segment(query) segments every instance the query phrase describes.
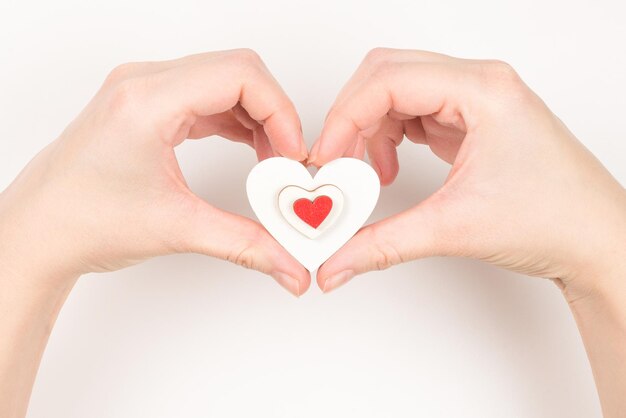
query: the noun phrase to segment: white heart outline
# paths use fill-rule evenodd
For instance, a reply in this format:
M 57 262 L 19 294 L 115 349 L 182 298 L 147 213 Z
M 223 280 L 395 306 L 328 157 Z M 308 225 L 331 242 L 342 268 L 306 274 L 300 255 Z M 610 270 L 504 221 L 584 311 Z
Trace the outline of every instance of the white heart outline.
M 312 272 L 316 269 L 350 239 L 368 219 L 376 204 L 381 189 L 377 173 L 366 163 L 356 158 L 342 158 L 334 160 L 320 168 L 314 178 L 300 162 L 281 157 L 273 157 L 259 163 L 249 172 L 246 188 L 250 204 L 259 221 L 278 242 L 307 269 Z M 343 207 L 342 214 L 332 226 L 316 239 L 309 239 L 291 226 L 283 217 L 278 206 L 278 195 L 283 188 L 290 185 L 296 185 L 309 191 L 326 184 L 334 185 L 343 192 Z
M 309 239 L 316 239 L 333 224 L 342 213 L 343 205 L 343 193 L 336 185 L 326 184 L 309 191 L 297 185 L 290 185 L 285 187 L 279 192 L 278 199 L 278 204 L 280 212 L 287 222 L 294 228 Z M 321 196 L 328 196 L 332 201 L 332 208 L 323 221 L 316 229 L 312 227 L 297 216 L 293 209 L 293 204 L 297 199 L 304 198 L 312 201 Z

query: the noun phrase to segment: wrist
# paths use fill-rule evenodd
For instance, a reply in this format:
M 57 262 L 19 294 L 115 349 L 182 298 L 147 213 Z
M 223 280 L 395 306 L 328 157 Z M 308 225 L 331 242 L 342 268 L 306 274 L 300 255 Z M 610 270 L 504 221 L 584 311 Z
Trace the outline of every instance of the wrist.
M 5 192 L 0 194 L 0 283 L 4 280 L 9 279 L 20 284 L 63 289 L 72 286 L 80 274 L 78 270 L 74 268 L 67 256 L 70 251 L 64 251 L 63 234 L 55 233 L 46 227 L 45 216 L 36 213 L 31 206 L 22 202 L 13 202 L 8 199 Z
M 595 202 L 590 201 L 588 205 L 591 209 L 578 221 L 577 232 L 568 237 L 569 245 L 567 260 L 564 264 L 565 268 L 561 270 L 560 280 L 563 284 L 562 289 L 569 303 L 581 299 L 595 299 L 609 301 L 626 291 L 626 192 L 616 181 L 610 193 L 606 193 L 611 199 L 602 198 Z
M 610 307 L 621 310 L 626 318 L 626 271 L 626 232 L 620 244 L 611 246 L 607 242 L 607 248 L 604 254 L 598 255 L 593 263 L 588 263 L 585 268 L 580 268 L 569 276 L 559 280 L 562 284 L 561 289 L 567 301 L 570 305 L 574 303 L 596 304 L 600 306 Z

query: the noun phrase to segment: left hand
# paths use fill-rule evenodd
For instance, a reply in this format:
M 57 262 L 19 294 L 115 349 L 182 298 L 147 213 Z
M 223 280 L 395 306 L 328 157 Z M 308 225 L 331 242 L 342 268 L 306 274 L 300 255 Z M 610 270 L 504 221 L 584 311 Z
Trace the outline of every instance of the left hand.
M 382 184 L 391 184 L 399 170 L 396 148 L 405 137 L 418 144 L 425 144 L 439 157 L 453 166 L 440 189 L 416 206 L 362 229 L 319 268 L 317 279 L 320 287 L 328 291 L 340 286 L 356 275 L 407 261 L 433 256 L 462 256 L 481 260 L 514 271 L 553 279 L 563 288 L 569 302 L 606 288 L 609 294 L 624 287 L 620 272 L 625 269 L 626 197 L 625 190 L 522 80 L 512 67 L 504 62 L 462 59 L 424 51 L 376 49 L 369 54 L 339 95 L 328 114 L 320 137 L 312 149 L 309 161 L 319 166 L 341 156 L 362 157 L 366 149 Z

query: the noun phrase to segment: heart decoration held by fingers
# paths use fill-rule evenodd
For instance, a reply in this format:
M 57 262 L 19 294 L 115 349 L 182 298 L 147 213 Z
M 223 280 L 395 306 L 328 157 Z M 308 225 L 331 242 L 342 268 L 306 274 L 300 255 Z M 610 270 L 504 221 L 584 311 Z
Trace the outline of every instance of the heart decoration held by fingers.
M 306 168 L 300 163 L 289 159 L 279 157 L 265 160 L 256 165 L 249 174 L 247 182 L 247 192 L 250 203 L 259 220 L 281 245 L 310 271 L 315 270 L 357 232 L 370 215 L 378 199 L 380 187 L 377 175 L 369 165 L 360 160 L 352 158 L 341 158 L 324 165 L 313 178 Z

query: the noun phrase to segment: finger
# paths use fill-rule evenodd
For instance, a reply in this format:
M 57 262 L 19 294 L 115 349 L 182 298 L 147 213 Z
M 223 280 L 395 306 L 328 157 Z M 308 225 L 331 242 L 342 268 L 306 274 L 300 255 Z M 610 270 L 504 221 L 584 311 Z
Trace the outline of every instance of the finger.
M 417 117 L 415 118 L 403 121 L 403 125 L 404 135 L 411 141 L 417 144 L 426 144 L 426 134 L 423 126 L 421 117 Z
M 417 206 L 399 214 L 363 228 L 319 268 L 317 275 L 317 284 L 324 292 L 328 292 L 344 284 L 357 275 L 368 271 L 385 269 L 399 263 L 426 257 L 440 255 L 456 255 L 461 244 L 463 228 L 452 215 L 448 216 L 446 208 L 445 212 L 439 202 L 443 197 L 440 191 Z
M 187 217 L 181 236 L 185 243 L 184 250 L 198 253 L 227 260 L 244 267 L 253 269 L 272 276 L 279 284 L 296 296 L 303 294 L 308 288 L 310 284 L 310 276 L 307 270 L 281 247 L 261 225 L 247 218 L 220 210 L 195 197 L 196 201 L 193 214 Z
M 404 121 L 408 120 L 415 119 L 415 115 L 410 115 L 398 112 L 391 108 L 387 114 L 387 115 L 390 119 L 400 121 Z
M 233 107 L 232 111 L 237 120 L 244 126 L 249 129 L 252 130 L 256 129 L 260 125 L 258 122 L 251 118 L 247 111 L 239 103 L 234 107 Z
M 210 115 L 227 111 L 240 103 L 252 119 L 262 124 L 272 146 L 280 155 L 299 160 L 307 158 L 307 150 L 302 134 L 300 121 L 294 106 L 260 59 L 254 52 L 247 50 L 235 50 L 219 54 L 208 54 L 202 59 L 197 59 L 185 64 L 151 75 L 157 91 L 157 100 L 167 104 L 166 112 L 190 117 Z
M 384 67 L 377 72 L 352 92 L 350 96 L 331 109 L 320 136 L 316 152 L 310 156 L 309 161 L 314 161 L 316 165 L 322 165 L 344 152 L 355 139 L 358 133 L 374 125 L 392 109 L 403 114 L 419 116 L 437 113 L 442 120 L 461 120 L 461 103 L 465 103 L 470 95 L 468 86 L 458 65 L 451 65 L 444 63 L 416 62 Z
M 316 141 L 313 145 L 309 154 L 309 156 L 306 161 L 305 164 L 307 166 L 315 165 L 313 160 L 311 160 L 311 156 L 316 155 L 317 155 L 317 151 L 319 147 L 319 141 Z
M 382 185 L 387 185 L 391 184 L 398 174 L 399 168 L 398 157 L 396 148 L 401 142 L 404 136 L 404 132 L 402 123 L 391 119 L 387 117 L 383 117 L 379 130 L 370 138 L 366 139 L 367 150 L 372 166 L 378 174 Z
M 263 126 L 250 117 L 246 110 L 239 104 L 233 108 L 233 112 L 239 121 L 245 126 L 250 128 L 253 133 L 253 146 L 256 150 L 258 162 L 277 155 L 272 148 L 271 144 L 263 128 Z
M 454 163 L 456 156 L 465 137 L 466 133 L 455 126 L 449 125 L 443 125 L 431 116 L 421 118 L 423 127 L 429 134 L 425 137 L 425 141 L 429 146 L 435 155 L 450 164 Z
M 358 68 L 339 93 L 335 101 L 335 105 L 338 105 L 348 97 L 370 77 L 374 74 L 378 67 L 384 64 L 392 64 L 408 62 L 453 62 L 458 59 L 453 57 L 428 51 L 410 50 L 383 48 L 375 48 L 369 52 Z
M 446 55 L 425 51 L 407 50 L 383 48 L 376 48 L 368 53 L 353 75 L 342 89 L 338 95 L 329 114 L 327 114 L 326 121 L 330 117 L 334 109 L 341 108 L 345 101 L 349 101 L 351 96 L 360 89 L 367 88 L 368 79 L 372 78 L 381 67 L 387 66 L 400 63 L 423 62 L 451 63 L 460 60 Z M 308 161 L 311 164 L 315 163 L 320 142 L 323 136 L 323 134 L 315 143 Z M 345 142 L 354 141 L 355 137 L 349 133 L 350 129 L 350 124 L 355 125 L 349 119 L 343 122 L 349 125 L 343 127 L 349 131 L 346 133 Z M 330 151 L 334 155 L 338 155 L 348 147 L 341 144 L 337 144 L 337 148 Z M 315 164 L 319 167 L 328 161 L 326 160 L 333 157 L 325 157 L 322 162 Z M 400 113 L 390 109 L 391 113 Z M 338 129 L 337 135 L 342 132 Z
M 261 126 L 260 126 L 253 130 L 253 145 L 256 151 L 258 161 L 262 161 L 268 158 L 274 157 L 275 155 L 268 138 L 265 132 Z
M 241 142 L 253 146 L 253 135 L 252 131 L 243 125 L 235 116 L 232 111 L 228 111 L 217 114 L 208 116 L 198 117 L 190 129 L 187 138 L 194 139 L 204 138 L 210 136 L 217 135 L 237 142 Z
M 353 158 L 362 159 L 364 158 L 366 150 L 366 142 L 364 138 L 360 137 L 357 142 L 354 153 L 353 154 Z
M 399 171 L 399 165 L 397 152 L 395 142 L 392 137 L 382 136 L 373 140 L 367 141 L 367 152 L 370 158 L 370 161 L 380 180 L 381 185 L 385 186 L 391 184 L 395 179 Z
M 365 150 L 365 138 L 359 133 L 357 140 L 344 152 L 343 157 L 352 158 L 363 158 Z

